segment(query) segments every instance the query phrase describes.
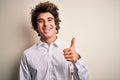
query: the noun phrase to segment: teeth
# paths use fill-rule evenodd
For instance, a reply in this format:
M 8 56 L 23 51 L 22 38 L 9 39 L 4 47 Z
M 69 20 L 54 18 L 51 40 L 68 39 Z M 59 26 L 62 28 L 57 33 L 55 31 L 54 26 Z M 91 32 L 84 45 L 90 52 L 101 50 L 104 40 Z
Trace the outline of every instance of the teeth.
M 44 29 L 43 28 L 44 32 L 49 32 L 51 30 L 49 29 Z

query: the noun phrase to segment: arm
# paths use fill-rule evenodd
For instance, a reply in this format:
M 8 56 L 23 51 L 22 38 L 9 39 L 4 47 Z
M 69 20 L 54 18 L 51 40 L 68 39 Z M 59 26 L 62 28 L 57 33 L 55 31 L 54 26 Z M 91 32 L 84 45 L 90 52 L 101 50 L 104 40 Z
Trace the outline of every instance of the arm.
M 78 72 L 78 73 L 80 80 L 89 80 L 89 73 L 87 67 L 82 60 L 83 59 L 79 59 L 75 64 L 76 68 L 77 66 Z
M 31 80 L 31 78 L 30 73 L 28 67 L 27 59 L 25 55 L 26 54 L 24 54 L 21 60 L 19 72 L 19 80 Z
M 84 64 L 78 51 L 76 47 L 75 49 L 75 39 L 74 37 L 71 41 L 71 43 L 70 48 L 66 48 L 63 50 L 65 59 L 68 61 L 72 62 L 73 64 L 74 69 L 73 70 L 73 74 L 74 76 L 79 75 L 80 80 L 89 80 L 89 75 L 86 65 Z M 78 71 L 74 71 L 77 69 Z M 78 74 L 75 73 L 77 72 Z

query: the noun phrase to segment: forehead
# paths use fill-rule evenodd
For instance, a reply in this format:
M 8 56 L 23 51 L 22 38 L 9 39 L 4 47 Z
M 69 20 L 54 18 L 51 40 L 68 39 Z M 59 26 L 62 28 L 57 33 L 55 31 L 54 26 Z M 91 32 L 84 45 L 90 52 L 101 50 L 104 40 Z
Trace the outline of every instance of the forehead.
M 43 12 L 45 13 L 40 13 L 38 16 L 38 18 L 43 18 L 44 19 L 49 17 L 54 18 L 54 16 L 49 12 Z

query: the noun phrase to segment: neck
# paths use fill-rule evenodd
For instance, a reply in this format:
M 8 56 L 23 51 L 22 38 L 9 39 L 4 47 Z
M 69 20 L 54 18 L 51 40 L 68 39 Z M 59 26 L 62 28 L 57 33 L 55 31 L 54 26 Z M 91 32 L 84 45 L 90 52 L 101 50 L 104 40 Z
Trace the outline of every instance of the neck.
M 55 36 L 51 38 L 40 38 L 40 40 L 48 44 L 49 45 L 57 39 L 57 36 Z

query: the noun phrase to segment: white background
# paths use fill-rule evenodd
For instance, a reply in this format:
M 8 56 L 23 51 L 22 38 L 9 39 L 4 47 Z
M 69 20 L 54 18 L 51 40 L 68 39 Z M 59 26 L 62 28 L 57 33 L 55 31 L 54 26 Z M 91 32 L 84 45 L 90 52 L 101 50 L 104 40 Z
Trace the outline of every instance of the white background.
M 80 50 L 83 58 L 88 67 L 90 74 L 90 79 L 93 80 L 120 80 L 120 58 L 119 60 L 120 54 L 120 0 L 50 0 L 53 2 L 59 7 L 60 17 L 62 21 L 60 25 L 61 26 L 60 33 L 57 35 L 65 41 L 71 41 L 72 37 L 76 37 L 76 43 Z M 20 60 L 24 50 L 31 46 L 35 43 L 38 42 L 39 38 L 37 37 L 37 33 L 33 30 L 30 21 L 30 13 L 32 8 L 41 1 L 46 1 L 44 0 L 0 0 L 0 80 L 17 80 Z

